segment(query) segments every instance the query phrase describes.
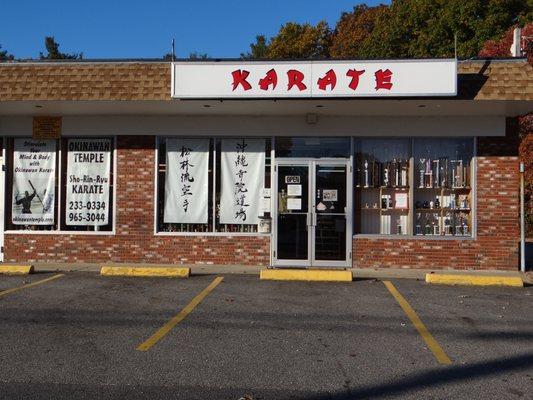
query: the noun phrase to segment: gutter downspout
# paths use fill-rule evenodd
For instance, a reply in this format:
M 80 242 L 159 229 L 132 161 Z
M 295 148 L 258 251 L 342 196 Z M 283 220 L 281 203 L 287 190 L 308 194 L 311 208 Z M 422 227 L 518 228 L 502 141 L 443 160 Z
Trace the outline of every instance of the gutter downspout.
M 525 167 L 523 162 L 520 162 L 520 171 L 519 169 L 520 175 L 520 264 L 521 272 L 525 273 L 525 267 L 526 269 L 525 260 L 525 224 L 524 201 L 524 177 Z

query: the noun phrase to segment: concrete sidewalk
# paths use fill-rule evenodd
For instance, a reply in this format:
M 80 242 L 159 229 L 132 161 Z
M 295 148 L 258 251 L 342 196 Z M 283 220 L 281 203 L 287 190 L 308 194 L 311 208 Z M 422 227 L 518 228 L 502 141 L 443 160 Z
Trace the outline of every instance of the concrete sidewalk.
M 254 275 L 259 275 L 260 271 L 266 268 L 265 266 L 222 265 L 193 265 L 163 264 L 107 263 L 103 264 L 69 263 L 62 264 L 54 263 L 33 263 L 34 269 L 37 273 L 56 271 L 57 272 L 72 272 L 76 271 L 87 272 L 100 272 L 102 266 L 126 266 L 139 267 L 144 266 L 165 268 L 170 267 L 191 267 L 191 275 L 227 275 L 231 274 Z M 426 274 L 430 273 L 453 274 L 473 274 L 483 276 L 492 275 L 501 276 L 520 277 L 528 284 L 533 284 L 533 272 L 527 272 L 525 275 L 518 271 L 478 270 L 455 270 L 452 268 L 444 270 L 434 269 L 403 269 L 381 268 L 350 268 L 355 280 L 360 279 L 412 279 L 425 280 Z

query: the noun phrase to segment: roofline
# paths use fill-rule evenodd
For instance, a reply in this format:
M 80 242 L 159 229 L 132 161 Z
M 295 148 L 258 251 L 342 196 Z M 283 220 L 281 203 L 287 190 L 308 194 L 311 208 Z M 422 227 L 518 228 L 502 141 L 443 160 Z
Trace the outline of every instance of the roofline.
M 113 59 L 89 59 L 71 60 L 73 59 L 57 60 L 23 59 L 7 60 L 0 61 L 0 65 L 23 65 L 67 64 L 136 64 L 143 63 L 147 64 L 162 63 L 169 63 L 172 61 L 160 58 L 127 58 L 123 59 L 119 58 Z M 368 61 L 417 61 L 440 60 L 449 60 L 454 58 L 439 57 L 434 58 L 371 58 L 365 59 L 343 58 L 307 59 L 298 58 L 286 59 L 258 59 L 228 58 L 209 58 L 203 59 L 175 58 L 173 62 L 265 62 L 290 62 L 313 61 L 359 61 L 363 62 Z M 527 57 L 503 57 L 499 58 L 478 58 L 458 59 L 457 63 L 474 63 L 495 62 L 499 63 L 522 62 L 527 61 Z

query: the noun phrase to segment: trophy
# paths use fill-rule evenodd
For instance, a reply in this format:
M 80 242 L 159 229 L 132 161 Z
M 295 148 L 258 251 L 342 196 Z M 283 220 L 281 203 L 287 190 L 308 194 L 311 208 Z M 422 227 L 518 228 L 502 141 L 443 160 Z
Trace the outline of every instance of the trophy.
M 383 185 L 384 187 L 388 187 L 390 183 L 390 165 L 389 163 L 385 163 L 383 167 Z
M 407 180 L 407 164 L 406 162 L 402 162 L 401 165 L 401 185 L 402 187 L 406 187 L 408 185 Z
M 415 227 L 415 235 L 420 235 L 422 234 L 420 221 L 421 219 L 421 213 L 417 213 L 417 220 L 416 218 L 417 223 Z
M 419 188 L 424 188 L 424 170 L 425 160 L 424 158 L 420 158 L 419 161 Z
M 363 172 L 364 174 L 364 187 L 367 188 L 369 187 L 369 179 L 368 160 L 365 158 L 363 166 L 364 168 Z
M 440 185 L 440 160 L 438 159 L 432 161 L 432 175 L 434 178 L 434 187 L 439 187 Z
M 431 188 L 433 185 L 433 176 L 431 166 L 431 159 L 427 158 L 425 162 L 424 174 L 425 178 L 425 182 L 424 186 L 427 188 Z

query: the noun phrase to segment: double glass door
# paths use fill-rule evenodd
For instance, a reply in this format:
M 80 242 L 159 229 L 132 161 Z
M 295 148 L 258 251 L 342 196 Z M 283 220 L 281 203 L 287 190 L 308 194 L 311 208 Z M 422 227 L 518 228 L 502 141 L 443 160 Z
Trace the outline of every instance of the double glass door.
M 351 209 L 351 176 L 348 160 L 276 160 L 275 167 L 274 191 L 275 195 L 274 203 L 273 228 L 274 233 L 273 248 L 273 262 L 274 266 L 299 267 L 327 266 L 332 267 L 351 267 L 351 236 L 352 226 Z

